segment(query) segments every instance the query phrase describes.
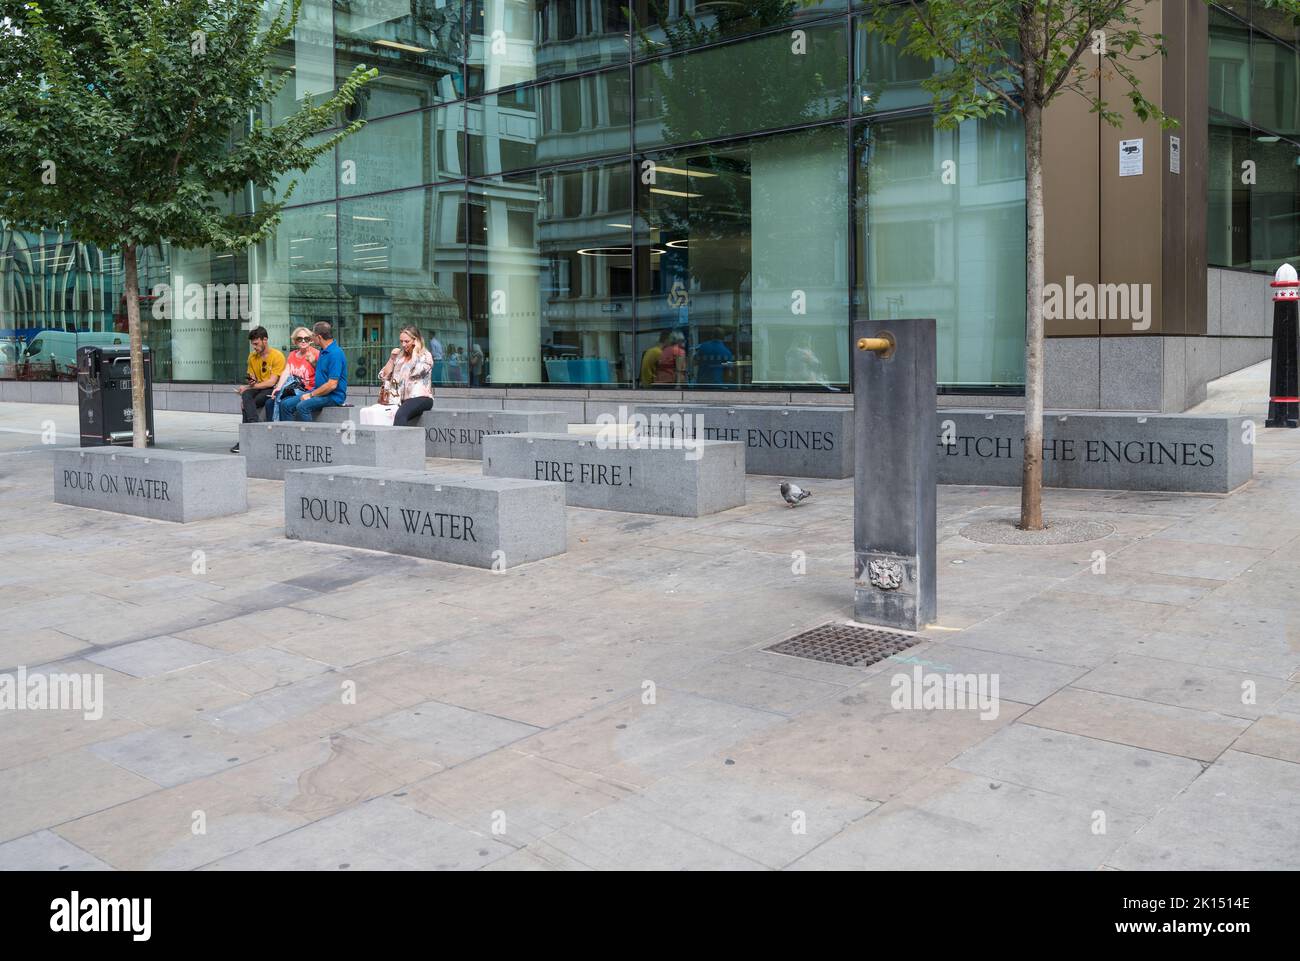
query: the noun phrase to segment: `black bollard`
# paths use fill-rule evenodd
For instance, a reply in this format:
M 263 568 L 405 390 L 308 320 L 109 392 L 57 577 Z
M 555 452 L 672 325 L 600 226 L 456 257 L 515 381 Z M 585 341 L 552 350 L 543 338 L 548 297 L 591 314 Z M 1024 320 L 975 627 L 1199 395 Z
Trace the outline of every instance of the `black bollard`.
M 1271 285 L 1274 290 L 1274 314 L 1269 408 L 1265 426 L 1292 428 L 1300 427 L 1300 283 L 1295 267 L 1284 263 L 1278 270 Z

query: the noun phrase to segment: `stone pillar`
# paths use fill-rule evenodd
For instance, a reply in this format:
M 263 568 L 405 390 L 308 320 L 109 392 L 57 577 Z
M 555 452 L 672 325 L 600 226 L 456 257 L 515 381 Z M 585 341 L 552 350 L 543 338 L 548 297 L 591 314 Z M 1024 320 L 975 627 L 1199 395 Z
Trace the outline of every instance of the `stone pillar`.
M 936 324 L 934 319 L 857 320 L 853 325 L 855 444 L 854 516 L 855 573 L 855 618 L 861 622 L 910 631 L 921 629 L 936 618 Z M 863 338 L 885 338 L 892 346 L 882 352 L 856 348 Z

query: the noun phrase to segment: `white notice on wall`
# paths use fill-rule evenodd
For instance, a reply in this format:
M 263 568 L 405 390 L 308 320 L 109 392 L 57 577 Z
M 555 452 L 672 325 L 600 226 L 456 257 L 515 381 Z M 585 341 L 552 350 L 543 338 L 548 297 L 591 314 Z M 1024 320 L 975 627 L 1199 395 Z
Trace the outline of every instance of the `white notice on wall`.
M 1143 139 L 1121 140 L 1119 144 L 1119 177 L 1143 175 Z
M 1180 138 L 1172 135 L 1169 139 L 1169 169 L 1172 174 L 1180 174 L 1181 170 L 1181 158 L 1180 151 L 1181 149 Z

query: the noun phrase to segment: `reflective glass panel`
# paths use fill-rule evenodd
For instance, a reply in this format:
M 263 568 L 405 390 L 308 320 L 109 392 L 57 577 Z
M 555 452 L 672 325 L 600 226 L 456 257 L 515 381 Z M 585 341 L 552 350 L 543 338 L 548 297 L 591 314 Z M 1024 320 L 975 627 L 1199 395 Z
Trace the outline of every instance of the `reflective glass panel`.
M 627 364 L 631 343 L 632 280 L 631 173 L 628 161 L 622 160 L 499 178 L 487 183 L 473 183 L 459 229 L 470 245 L 470 310 L 472 326 L 464 343 L 458 343 L 472 363 L 481 353 L 486 384 L 567 384 L 589 386 L 628 384 L 633 374 Z
M 1214 266 L 1248 268 L 1250 264 L 1250 196 L 1252 188 L 1244 183 L 1242 177 L 1242 164 L 1252 156 L 1253 141 L 1249 130 L 1245 126 L 1214 122 L 1209 128 L 1208 159 L 1207 255 L 1209 264 Z
M 1237 118 L 1249 118 L 1251 85 L 1250 74 L 1250 33 L 1245 24 L 1212 8 L 1210 15 L 1209 60 L 1208 84 L 1210 109 Z
M 344 322 L 339 340 L 349 361 L 350 380 L 357 385 L 377 385 L 377 375 L 397 342 L 400 329 L 408 324 L 416 327 L 435 356 L 434 384 L 465 383 L 465 378 L 454 377 L 451 352 L 465 344 L 465 246 L 457 240 L 457 218 L 464 195 L 463 185 L 446 185 L 340 203 L 339 239 Z
M 775 34 L 642 63 L 636 66 L 636 144 L 638 148 L 727 137 L 784 126 L 804 124 L 844 116 L 847 110 L 847 30 L 843 22 L 826 25 L 811 25 L 805 30 Z
M 470 94 L 487 93 L 510 86 L 626 62 L 628 58 L 627 0 L 473 0 L 467 68 Z
M 629 148 L 630 87 L 626 69 L 567 79 L 490 95 L 467 106 L 469 164 L 471 177 L 571 161 L 586 157 L 625 153 Z
M 248 270 L 250 283 L 254 285 L 260 307 L 260 324 L 267 328 L 271 344 L 281 349 L 289 343 L 291 330 L 298 326 L 311 326 L 322 319 L 338 326 L 339 306 L 337 279 L 336 207 L 333 203 L 286 209 L 275 233 L 251 253 Z M 247 353 L 246 331 L 243 342 L 233 354 L 238 359 L 240 349 Z
M 127 344 L 127 324 L 120 257 L 91 244 L 77 242 L 61 230 L 19 231 L 0 224 L 0 379 L 74 381 L 76 348 L 85 345 L 120 346 Z M 169 278 L 166 249 L 150 248 L 140 250 L 138 262 L 142 324 L 147 337 L 150 330 L 150 291 Z
M 1257 133 L 1252 155 L 1258 158 L 1257 182 L 1250 190 L 1251 220 L 1251 268 L 1272 273 L 1284 262 L 1295 263 L 1300 255 L 1300 151 L 1294 143 Z
M 904 53 L 897 47 L 886 42 L 878 32 L 868 30 L 861 20 L 856 25 L 856 40 L 854 54 L 854 112 L 862 114 L 875 113 L 926 105 L 931 102 L 931 94 L 921 87 L 921 82 L 934 74 L 943 62 L 926 60 Z
M 339 0 L 334 5 L 338 60 L 338 80 L 344 80 L 358 64 L 379 69 L 379 76 L 365 88 L 372 101 L 371 117 L 457 99 L 463 92 L 461 63 L 462 49 L 462 5 L 460 0 Z
M 645 57 L 712 44 L 728 39 L 769 31 L 798 24 L 811 18 L 826 17 L 845 10 L 845 0 L 634 0 L 630 5 L 635 11 L 636 56 Z
M 848 384 L 848 213 L 845 127 L 837 125 L 719 145 L 685 148 L 641 157 L 637 196 L 637 356 L 643 386 L 687 385 L 713 388 L 791 384 L 839 391 Z M 675 343 L 683 353 L 666 361 L 667 348 Z
M 857 166 L 858 276 L 867 282 L 860 294 L 872 317 L 935 317 L 937 321 L 939 383 L 950 385 L 1014 385 L 1023 383 L 1025 312 L 1025 219 L 1022 128 L 1012 120 L 968 121 L 954 131 L 936 130 L 929 116 L 872 123 L 858 127 L 855 148 Z
M 1259 33 L 1253 33 L 1251 50 L 1251 121 L 1268 130 L 1283 135 L 1296 135 L 1300 130 L 1300 60 L 1295 48 L 1278 42 Z
M 315 103 L 331 95 L 335 88 L 335 49 L 333 31 L 333 5 L 331 0 L 302 0 L 297 23 L 290 39 L 278 53 L 276 78 L 289 74 L 268 109 L 268 122 L 277 123 L 293 113 L 310 97 Z
M 369 121 L 356 133 L 340 142 L 336 149 L 339 174 L 339 195 L 345 197 L 403 188 L 450 179 L 460 175 L 461 166 L 457 156 L 459 124 L 454 122 L 463 112 L 463 107 L 455 105 Z

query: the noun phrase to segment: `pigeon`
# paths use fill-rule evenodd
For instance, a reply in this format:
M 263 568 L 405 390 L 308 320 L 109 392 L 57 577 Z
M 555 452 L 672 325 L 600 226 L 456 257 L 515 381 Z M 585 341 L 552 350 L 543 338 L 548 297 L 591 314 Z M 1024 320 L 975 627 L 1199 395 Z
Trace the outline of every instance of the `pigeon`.
M 790 507 L 795 507 L 801 501 L 811 496 L 812 491 L 802 489 L 798 485 L 783 481 L 780 486 L 780 492 L 782 497 Z

